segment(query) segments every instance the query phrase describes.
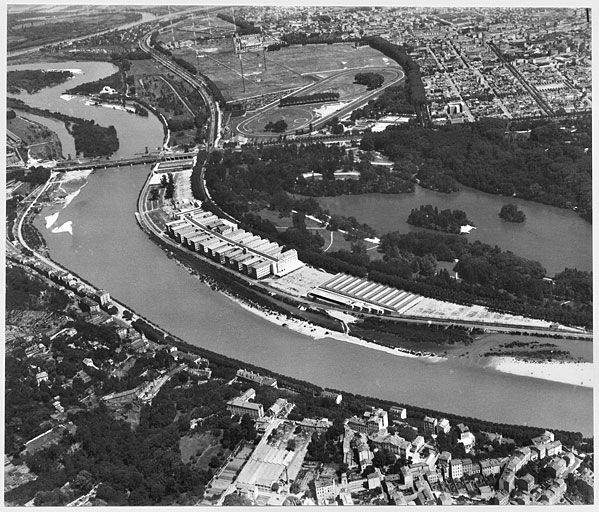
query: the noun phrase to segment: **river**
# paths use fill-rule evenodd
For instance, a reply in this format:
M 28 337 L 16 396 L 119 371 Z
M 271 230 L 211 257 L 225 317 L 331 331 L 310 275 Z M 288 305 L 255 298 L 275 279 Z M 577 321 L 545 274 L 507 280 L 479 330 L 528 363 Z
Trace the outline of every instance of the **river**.
M 55 205 L 46 207 L 34 222 L 45 238 L 52 258 L 97 286 L 105 289 L 139 313 L 192 344 L 319 385 L 503 423 L 524 424 L 592 433 L 592 389 L 511 375 L 450 360 L 439 363 L 397 356 L 332 339 L 316 340 L 270 323 L 200 282 L 158 248 L 137 226 L 134 215 L 137 197 L 149 170 L 149 166 L 135 166 L 127 168 L 95 170 L 88 182 L 67 206 Z M 133 155 L 148 146 L 152 149 L 162 143 L 162 125 L 153 117 L 143 118 L 118 111 L 86 106 L 78 100 L 65 101 L 59 97 L 66 87 L 105 76 L 115 69 L 109 63 L 73 63 L 25 65 L 26 69 L 83 69 L 85 78 L 78 75 L 69 82 L 27 97 L 31 104 L 81 117 L 97 119 L 101 124 L 116 126 L 121 142 L 120 156 Z M 72 232 L 53 233 L 45 228 L 44 217 L 58 212 L 55 227 L 72 221 Z
M 156 16 L 150 13 L 142 12 L 142 17 L 137 21 L 128 23 L 112 28 L 107 29 L 99 32 L 88 34 L 67 40 L 61 41 L 61 43 L 74 42 L 97 36 L 114 30 L 126 30 L 133 27 L 156 19 Z M 47 45 L 41 45 L 8 52 L 7 56 L 10 58 L 37 51 L 46 46 Z M 57 42 L 50 44 L 56 44 Z
M 85 104 L 86 99 L 82 97 L 63 95 L 64 91 L 80 84 L 97 80 L 115 73 L 118 67 L 106 62 L 69 61 L 56 63 L 32 63 L 8 66 L 7 70 L 35 70 L 39 69 L 74 70 L 76 74 L 70 79 L 59 85 L 42 89 L 36 93 L 30 95 L 25 91 L 10 96 L 18 98 L 31 106 L 85 119 L 92 119 L 98 124 L 104 126 L 115 126 L 119 140 L 119 150 L 112 155 L 113 159 L 133 157 L 144 153 L 146 149 L 153 151 L 162 147 L 163 141 L 163 130 L 162 125 L 158 118 L 150 112 L 148 117 L 143 117 L 119 110 Z M 58 133 L 63 147 L 63 154 L 65 158 L 70 152 L 64 148 L 71 148 L 74 154 L 74 143 L 72 137 L 64 129 L 63 133 Z M 46 125 L 50 127 L 50 123 L 41 123 Z
M 319 198 L 318 202 L 332 213 L 350 216 L 375 228 L 380 235 L 393 231 L 406 232 L 423 230 L 410 225 L 406 221 L 411 210 L 430 203 L 440 209 L 459 209 L 464 211 L 477 228 L 467 235 L 470 240 L 476 240 L 508 250 L 519 256 L 540 262 L 551 276 L 568 268 L 575 268 L 588 271 L 592 271 L 592 225 L 581 218 L 575 212 L 517 198 L 510 198 L 489 194 L 462 186 L 459 192 L 447 194 L 416 186 L 415 192 L 410 194 L 366 194 Z M 516 204 L 526 214 L 526 221 L 520 224 L 505 222 L 497 216 L 502 206 L 508 202 Z
M 16 110 L 17 114 L 25 118 L 45 126 L 52 131 L 56 133 L 61 143 L 63 157 L 67 158 L 75 156 L 75 147 L 74 140 L 67 130 L 63 122 L 55 119 L 40 116 L 23 111 Z
M 194 278 L 147 238 L 137 225 L 134 216 L 137 196 L 149 171 L 147 165 L 123 169 L 96 170 L 78 196 L 64 209 L 60 206 L 48 206 L 36 220 L 36 226 L 43 234 L 53 258 L 99 287 L 104 288 L 137 311 L 190 343 L 297 378 L 320 385 L 504 423 L 525 424 L 579 431 L 589 435 L 592 431 L 592 389 L 515 376 L 452 361 L 437 363 L 397 356 L 331 339 L 316 340 L 265 321 Z M 56 225 L 72 220 L 73 233 L 52 233 L 45 229 L 44 217 L 60 210 Z

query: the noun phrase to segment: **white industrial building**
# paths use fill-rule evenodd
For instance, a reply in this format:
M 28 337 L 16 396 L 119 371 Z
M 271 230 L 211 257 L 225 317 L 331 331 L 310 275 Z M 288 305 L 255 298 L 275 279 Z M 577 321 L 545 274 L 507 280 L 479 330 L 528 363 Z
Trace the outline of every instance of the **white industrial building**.
M 297 253 L 293 248 L 285 250 L 278 244 L 238 228 L 237 224 L 220 218 L 212 213 L 198 208 L 180 212 L 175 220 L 166 224 L 166 231 L 172 238 L 189 248 L 251 277 L 258 279 L 271 275 L 282 276 L 302 266 L 302 262 L 298 260 Z

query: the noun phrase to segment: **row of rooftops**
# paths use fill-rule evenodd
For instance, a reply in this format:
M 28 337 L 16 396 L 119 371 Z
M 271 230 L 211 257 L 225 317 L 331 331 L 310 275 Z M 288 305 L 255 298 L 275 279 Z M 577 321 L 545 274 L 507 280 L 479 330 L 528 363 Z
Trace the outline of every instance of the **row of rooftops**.
M 339 273 L 331 279 L 319 286 L 317 291 L 320 293 L 325 292 L 344 297 L 348 300 L 368 304 L 373 304 L 388 311 L 399 312 L 407 311 L 423 298 L 411 293 L 350 275 Z
M 234 261 L 245 268 L 253 268 L 257 273 L 270 266 L 275 273 L 281 270 L 276 268 L 278 264 L 288 261 L 297 261 L 297 252 L 293 249 L 284 251 L 280 245 L 238 228 L 236 224 L 199 208 L 180 212 L 177 220 L 167 223 L 167 232 L 180 241 L 197 249 L 201 247 L 203 251 L 214 255 L 218 255 L 221 260 Z

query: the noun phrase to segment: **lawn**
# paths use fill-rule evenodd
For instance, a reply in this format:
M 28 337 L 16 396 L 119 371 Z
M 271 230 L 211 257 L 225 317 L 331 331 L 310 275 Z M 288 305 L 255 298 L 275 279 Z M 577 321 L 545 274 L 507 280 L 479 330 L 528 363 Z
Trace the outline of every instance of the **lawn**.
M 204 470 L 208 469 L 210 460 L 216 455 L 223 463 L 231 451 L 223 448 L 220 444 L 221 436 L 214 436 L 209 433 L 199 433 L 182 437 L 179 442 L 179 446 L 181 454 L 181 459 L 183 463 L 192 463 L 196 471 Z
M 234 53 L 231 37 L 221 40 L 213 40 L 197 47 L 199 60 L 196 57 L 194 49 L 176 49 L 174 54 L 187 60 L 195 66 L 199 65 L 200 71 L 216 83 L 227 100 L 246 98 L 263 95 L 279 91 L 302 87 L 314 82 L 315 74 L 324 76 L 328 73 L 348 69 L 361 69 L 365 67 L 396 67 L 396 64 L 369 47 L 355 48 L 350 42 L 331 45 L 321 45 L 293 46 L 265 54 L 266 63 L 261 52 L 251 52 L 240 55 L 245 78 L 245 91 L 241 80 L 240 57 Z

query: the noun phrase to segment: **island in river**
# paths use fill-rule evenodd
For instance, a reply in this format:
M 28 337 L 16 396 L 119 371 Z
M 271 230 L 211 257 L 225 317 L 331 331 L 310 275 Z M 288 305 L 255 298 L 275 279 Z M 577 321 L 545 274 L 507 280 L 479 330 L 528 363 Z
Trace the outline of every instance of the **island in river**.
M 7 91 L 12 94 L 17 94 L 24 89 L 30 94 L 36 93 L 43 88 L 57 85 L 66 81 L 74 76 L 72 71 L 68 70 L 12 70 L 7 72 Z

